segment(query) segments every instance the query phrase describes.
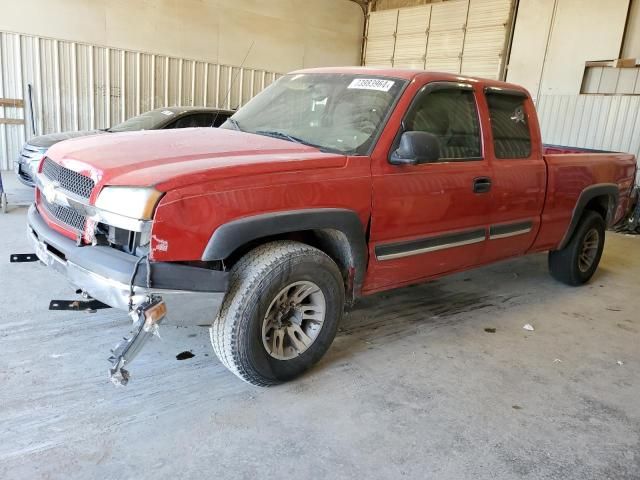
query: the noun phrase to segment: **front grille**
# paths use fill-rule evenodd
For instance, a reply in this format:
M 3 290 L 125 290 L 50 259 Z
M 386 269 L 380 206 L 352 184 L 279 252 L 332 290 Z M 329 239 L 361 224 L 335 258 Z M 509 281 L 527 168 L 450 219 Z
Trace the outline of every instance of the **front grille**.
M 80 197 L 87 199 L 90 197 L 91 193 L 95 186 L 95 182 L 90 178 L 79 173 L 61 166 L 48 158 L 45 158 L 42 169 L 42 174 L 47 178 L 58 183 L 61 188 Z
M 86 217 L 76 211 L 68 207 L 56 204 L 50 204 L 42 194 L 40 197 L 41 205 L 46 209 L 47 213 L 66 226 L 70 227 L 78 232 L 83 232 L 84 230 Z

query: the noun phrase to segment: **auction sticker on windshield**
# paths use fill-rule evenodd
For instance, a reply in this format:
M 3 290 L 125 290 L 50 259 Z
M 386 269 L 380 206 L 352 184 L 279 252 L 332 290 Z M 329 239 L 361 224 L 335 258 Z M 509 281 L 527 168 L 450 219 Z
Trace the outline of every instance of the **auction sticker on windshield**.
M 395 82 L 390 80 L 361 78 L 357 78 L 352 81 L 348 87 L 350 89 L 358 89 L 375 90 L 379 91 L 388 92 L 394 84 Z

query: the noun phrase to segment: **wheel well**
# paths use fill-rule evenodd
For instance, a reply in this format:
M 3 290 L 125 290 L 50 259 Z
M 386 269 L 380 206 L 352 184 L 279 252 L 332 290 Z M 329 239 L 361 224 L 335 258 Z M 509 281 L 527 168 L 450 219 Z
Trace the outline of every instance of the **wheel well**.
M 614 218 L 617 205 L 619 192 L 616 184 L 596 184 L 588 187 L 583 190 L 578 199 L 568 227 L 563 238 L 555 250 L 561 250 L 565 247 L 572 237 L 579 223 L 587 211 L 592 211 L 600 215 L 608 226 Z
M 599 195 L 589 200 L 584 209 L 583 213 L 587 211 L 593 211 L 601 215 L 604 220 L 608 221 L 610 205 L 611 199 L 609 195 Z
M 301 242 L 317 248 L 329 256 L 337 265 L 342 275 L 347 295 L 346 296 L 348 303 L 352 302 L 356 294 L 354 282 L 356 263 L 353 249 L 346 234 L 338 230 L 332 229 L 317 229 L 304 231 L 290 232 L 258 238 L 241 246 L 232 253 L 224 262 L 226 268 L 230 268 L 249 251 L 260 245 L 278 240 L 291 240 Z

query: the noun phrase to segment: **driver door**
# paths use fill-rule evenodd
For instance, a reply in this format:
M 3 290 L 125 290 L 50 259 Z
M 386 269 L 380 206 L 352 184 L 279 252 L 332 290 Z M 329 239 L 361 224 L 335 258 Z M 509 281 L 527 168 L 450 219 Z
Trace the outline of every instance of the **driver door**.
M 366 290 L 377 290 L 410 283 L 474 265 L 480 262 L 484 246 L 490 209 L 490 191 L 489 164 L 483 154 L 483 144 L 475 91 L 471 85 L 447 82 L 431 82 L 420 89 L 408 109 L 389 154 L 395 150 L 404 131 L 425 131 L 437 137 L 440 149 L 440 158 L 437 162 L 409 165 L 393 165 L 388 162 L 373 163 L 373 206 L 372 210 L 369 275 Z

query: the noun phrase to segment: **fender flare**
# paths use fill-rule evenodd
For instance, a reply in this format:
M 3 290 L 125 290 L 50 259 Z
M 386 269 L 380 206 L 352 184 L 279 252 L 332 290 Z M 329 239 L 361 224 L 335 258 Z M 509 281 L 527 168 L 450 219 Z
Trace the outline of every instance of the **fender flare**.
M 214 231 L 201 257 L 202 261 L 223 260 L 239 248 L 249 242 L 258 239 L 280 234 L 318 230 L 334 230 L 344 234 L 350 246 L 354 269 L 354 290 L 359 291 L 364 279 L 367 261 L 367 245 L 364 228 L 357 213 L 353 210 L 333 208 L 320 208 L 275 212 L 251 216 L 232 221 L 222 225 Z
M 619 189 L 617 185 L 612 183 L 598 184 L 592 185 L 584 189 L 581 193 L 574 208 L 569 226 L 565 235 L 559 245 L 558 250 L 563 249 L 568 243 L 577 227 L 587 205 L 591 200 L 597 197 L 604 196 L 608 196 L 607 214 L 605 220 L 608 227 L 613 220 L 619 199 Z

